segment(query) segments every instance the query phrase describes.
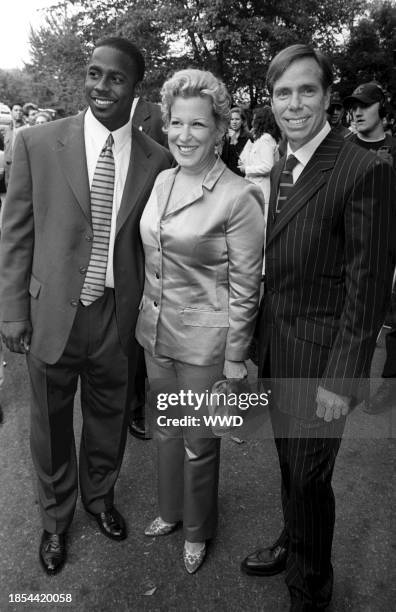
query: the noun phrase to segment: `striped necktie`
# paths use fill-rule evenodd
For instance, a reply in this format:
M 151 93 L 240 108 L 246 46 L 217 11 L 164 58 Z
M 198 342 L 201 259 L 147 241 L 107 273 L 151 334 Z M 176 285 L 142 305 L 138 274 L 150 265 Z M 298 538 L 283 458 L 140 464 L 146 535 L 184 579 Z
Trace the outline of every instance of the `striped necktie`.
M 297 158 L 293 155 L 289 155 L 287 159 L 284 167 L 281 174 L 279 188 L 279 192 L 277 204 L 276 209 L 276 213 L 279 213 L 284 205 L 289 195 L 290 191 L 293 186 L 293 175 L 292 173 L 295 166 L 299 163 Z
M 91 304 L 104 293 L 111 225 L 113 202 L 115 168 L 112 147 L 114 140 L 110 133 L 99 156 L 92 181 L 91 192 L 91 213 L 93 232 L 93 240 L 90 260 L 80 298 L 81 302 L 85 305 Z

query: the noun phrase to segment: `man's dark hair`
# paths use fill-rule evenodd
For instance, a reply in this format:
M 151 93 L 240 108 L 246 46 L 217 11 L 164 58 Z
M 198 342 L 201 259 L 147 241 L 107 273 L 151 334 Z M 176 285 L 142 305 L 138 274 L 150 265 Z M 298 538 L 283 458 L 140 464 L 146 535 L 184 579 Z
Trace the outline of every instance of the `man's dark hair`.
M 22 108 L 23 112 L 27 117 L 30 111 L 31 110 L 38 110 L 38 105 L 32 102 L 28 102 L 24 104 Z
M 95 47 L 96 48 L 105 46 L 114 48 L 122 52 L 130 57 L 134 63 L 136 68 L 138 82 L 143 80 L 145 71 L 145 61 L 143 55 L 136 45 L 125 38 L 119 37 L 105 37 L 96 42 Z
M 293 62 L 306 58 L 311 58 L 315 60 L 321 69 L 321 81 L 324 92 L 333 84 L 334 77 L 331 62 L 326 56 L 309 45 L 303 44 L 295 44 L 284 49 L 277 54 L 272 60 L 269 66 L 266 79 L 266 84 L 271 97 L 272 95 L 275 82 L 279 79 L 290 66 Z

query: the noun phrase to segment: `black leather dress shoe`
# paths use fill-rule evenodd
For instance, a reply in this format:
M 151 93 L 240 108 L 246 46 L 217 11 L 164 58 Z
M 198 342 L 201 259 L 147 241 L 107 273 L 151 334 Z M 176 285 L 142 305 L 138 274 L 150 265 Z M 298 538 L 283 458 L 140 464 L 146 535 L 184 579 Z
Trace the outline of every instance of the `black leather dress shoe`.
M 253 553 L 247 556 L 241 563 L 241 570 L 248 575 L 267 576 L 272 576 L 285 571 L 288 551 L 288 540 L 281 536 L 273 546 L 257 550 Z
M 102 533 L 106 536 L 114 540 L 124 540 L 127 536 L 127 531 L 124 519 L 114 506 L 99 514 L 95 514 L 88 511 L 86 512 L 95 519 Z
M 39 556 L 41 564 L 48 575 L 53 575 L 59 572 L 62 568 L 66 560 L 66 555 L 65 534 L 56 534 L 50 533 L 44 530 L 42 535 L 39 552 Z
M 145 426 L 145 419 L 138 419 L 130 418 L 128 422 L 128 427 L 130 434 L 136 438 L 143 440 L 151 439 L 151 438 L 146 431 Z

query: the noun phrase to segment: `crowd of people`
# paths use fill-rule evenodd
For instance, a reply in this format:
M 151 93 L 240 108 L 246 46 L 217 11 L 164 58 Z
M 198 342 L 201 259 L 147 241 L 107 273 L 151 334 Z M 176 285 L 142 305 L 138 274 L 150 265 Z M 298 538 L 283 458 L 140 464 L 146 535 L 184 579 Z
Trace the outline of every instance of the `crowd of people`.
M 394 139 L 386 133 L 383 121 L 386 98 L 377 83 L 363 83 L 342 102 L 332 93 L 333 71 L 327 56 L 302 43 L 285 48 L 272 59 L 266 79 L 272 105 L 254 109 L 251 131 L 243 108 L 234 106 L 223 82 L 210 72 L 191 68 L 175 72 L 161 87 L 161 108 L 136 96 L 136 86 L 144 79 L 145 63 L 141 51 L 125 38 L 111 37 L 98 41 L 87 66 L 85 88 L 88 110 L 34 129 L 13 128 L 11 161 L 0 238 L 0 332 L 9 350 L 26 355 L 31 388 L 31 448 L 43 527 L 39 550 L 40 563 L 48 575 L 59 573 L 67 559 L 67 533 L 71 528 L 79 487 L 83 506 L 105 536 L 117 541 L 127 538 L 127 522 L 114 504 L 114 491 L 123 458 L 128 426 L 134 436 L 148 438 L 145 421 L 136 408 L 147 373 L 151 399 L 178 396 L 179 402 L 169 402 L 169 419 L 157 421 L 158 512 L 144 529 L 147 537 L 167 536 L 181 526 L 185 537 L 181 556 L 187 573 L 194 574 L 204 563 L 209 542 L 214 542 L 218 515 L 218 491 L 221 439 L 193 419 L 197 409 L 209 410 L 208 404 L 187 404 L 179 398 L 204 396 L 221 380 L 243 382 L 254 336 L 258 348 L 258 378 L 290 381 L 271 400 L 270 413 L 282 482 L 283 531 L 272 545 L 250 553 L 241 563 L 243 573 L 265 577 L 285 572 L 291 612 L 316 612 L 329 606 L 333 588 L 332 543 L 335 519 L 335 503 L 331 480 L 348 413 L 359 401 L 359 382 L 368 376 L 377 338 L 390 304 L 395 263 L 396 184 Z M 73 405 L 79 379 L 83 422 L 78 462 L 73 431 Z M 395 332 L 392 328 L 387 345 L 389 362 L 394 361 Z M 384 401 L 369 402 L 367 410 L 382 410 Z M 347 113 L 352 117 L 352 130 L 342 123 Z M 20 117 L 22 109 L 15 105 L 12 118 Z M 383 376 L 395 377 L 391 365 Z

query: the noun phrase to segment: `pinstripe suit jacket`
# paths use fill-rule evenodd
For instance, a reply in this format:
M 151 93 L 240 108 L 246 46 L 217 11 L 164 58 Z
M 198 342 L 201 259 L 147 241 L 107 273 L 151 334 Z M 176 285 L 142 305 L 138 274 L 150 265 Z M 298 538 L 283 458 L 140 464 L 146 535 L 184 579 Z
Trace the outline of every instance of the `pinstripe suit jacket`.
M 391 288 L 395 250 L 395 213 L 396 175 L 390 166 L 331 131 L 315 152 L 295 184 L 285 206 L 275 220 L 274 213 L 280 175 L 284 161 L 280 161 L 273 169 L 271 178 L 272 184 L 267 232 L 266 259 L 266 289 L 263 299 L 259 326 L 261 375 L 270 375 L 275 378 L 318 378 L 323 386 L 344 394 L 353 394 L 352 380 L 368 376 L 377 335 L 384 319 Z M 280 407 L 285 412 L 311 418 L 315 412 L 315 402 L 298 407 L 296 402 Z

